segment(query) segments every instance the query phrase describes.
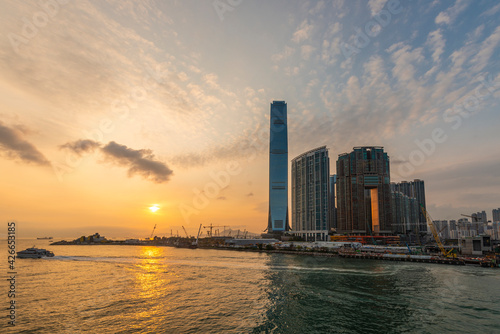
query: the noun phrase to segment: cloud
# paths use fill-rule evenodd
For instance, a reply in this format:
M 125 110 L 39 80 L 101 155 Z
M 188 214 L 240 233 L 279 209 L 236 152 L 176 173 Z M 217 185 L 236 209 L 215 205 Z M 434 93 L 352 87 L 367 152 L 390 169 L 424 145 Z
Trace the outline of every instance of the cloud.
M 301 54 L 303 59 L 305 60 L 309 60 L 310 57 L 313 52 L 314 52 L 315 48 L 310 45 L 304 45 L 302 46 L 301 47 Z
M 251 197 L 255 195 L 253 194 L 255 193 L 251 192 L 245 195 L 248 197 Z
M 157 183 L 163 183 L 168 181 L 173 172 L 166 164 L 160 161 L 156 160 L 152 151 L 148 149 L 135 150 L 112 141 L 105 145 L 95 141 L 86 139 L 84 140 L 78 140 L 74 142 L 70 142 L 60 146 L 60 148 L 69 150 L 80 156 L 84 153 L 94 152 L 98 147 L 108 162 L 128 168 L 128 176 L 131 177 L 135 175 L 141 176 L 145 179 Z
M 293 42 L 298 43 L 309 38 L 311 34 L 313 28 L 313 24 L 308 24 L 307 20 L 304 20 L 301 24 L 293 34 L 292 39 Z
M 7 126 L 0 122 L 0 147 L 4 150 L 6 158 L 23 162 L 30 163 L 42 166 L 48 166 L 51 164 L 44 155 L 32 144 L 24 138 L 24 134 L 21 130 L 7 127 Z
M 369 0 L 368 5 L 371 11 L 371 15 L 373 16 L 377 14 L 385 5 L 387 1 L 388 0 Z
M 472 2 L 461 0 L 457 0 L 459 1 L 456 1 L 455 5 L 449 8 L 445 11 L 439 13 L 435 19 L 435 23 L 438 24 L 446 24 L 448 25 L 452 23 L 457 18 L 460 13 L 466 9 L 466 7 Z
M 284 50 L 280 53 L 272 55 L 272 57 L 271 58 L 273 62 L 278 62 L 282 60 L 285 60 L 291 56 L 295 53 L 295 49 L 288 46 L 285 46 Z
M 427 41 L 433 51 L 432 57 L 433 61 L 437 63 L 438 62 L 440 61 L 440 57 L 444 50 L 446 42 L 443 37 L 442 33 L 440 29 L 439 29 L 429 33 Z
M 83 155 L 83 153 L 90 153 L 96 151 L 94 150 L 98 148 L 102 145 L 101 144 L 95 141 L 87 139 L 83 139 L 85 140 L 78 140 L 74 142 L 70 142 L 60 146 L 61 149 L 67 149 L 73 152 L 79 156 Z
M 152 181 L 156 183 L 163 183 L 168 181 L 173 172 L 167 165 L 162 162 L 156 160 L 151 150 L 146 149 L 136 150 L 129 148 L 125 145 L 121 145 L 113 141 L 112 141 L 102 148 L 102 151 L 108 160 L 118 165 L 128 167 L 128 173 L 129 177 L 137 174 L 143 177 L 144 179 Z
M 471 61 L 474 66 L 473 68 L 476 73 L 482 70 L 487 66 L 489 61 L 500 41 L 500 26 L 498 26 L 492 34 L 485 40 L 481 44 L 479 51 Z

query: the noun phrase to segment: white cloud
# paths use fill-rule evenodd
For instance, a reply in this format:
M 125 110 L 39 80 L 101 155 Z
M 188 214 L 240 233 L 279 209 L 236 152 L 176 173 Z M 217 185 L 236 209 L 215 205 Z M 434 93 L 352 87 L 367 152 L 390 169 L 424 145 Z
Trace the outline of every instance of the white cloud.
M 481 71 L 487 66 L 492 55 L 495 49 L 498 45 L 500 41 L 500 26 L 498 26 L 492 34 L 488 38 L 483 41 L 479 47 L 479 50 L 476 55 L 470 62 L 474 65 L 473 68 L 476 73 L 477 72 Z
M 438 24 L 444 24 L 449 25 L 455 21 L 455 20 L 461 12 L 465 10 L 467 6 L 471 3 L 470 1 L 462 0 L 457 0 L 453 6 L 444 11 L 439 13 L 435 19 L 435 23 Z
M 433 51 L 432 57 L 434 62 L 437 63 L 440 61 L 440 57 L 444 50 L 446 42 L 444 38 L 440 29 L 430 32 L 429 34 L 426 43 L 430 46 Z
M 313 29 L 313 25 L 308 23 L 308 20 L 304 20 L 293 34 L 292 39 L 293 42 L 298 43 L 302 42 L 310 37 Z
M 412 50 L 410 46 L 401 42 L 391 46 L 388 50 L 391 54 L 391 58 L 394 62 L 394 66 L 392 71 L 394 76 L 402 83 L 408 82 L 413 80 L 415 75 L 416 70 L 414 65 L 420 62 L 424 59 L 421 48 L 414 49 Z
M 313 52 L 314 52 L 315 48 L 310 45 L 302 45 L 301 48 L 301 53 L 302 59 L 307 60 L 309 60 L 310 57 Z
M 388 0 L 369 0 L 368 2 L 368 6 L 370 9 L 372 17 L 373 16 L 377 14 L 385 5 L 387 1 Z
M 281 53 L 275 54 L 271 57 L 271 58 L 273 62 L 277 62 L 288 59 L 291 56 L 295 53 L 295 49 L 291 47 L 287 46 L 286 45 L 284 49 Z
M 500 9 L 500 3 L 498 4 L 492 8 L 489 9 L 484 12 L 481 16 L 492 16 L 496 14 Z

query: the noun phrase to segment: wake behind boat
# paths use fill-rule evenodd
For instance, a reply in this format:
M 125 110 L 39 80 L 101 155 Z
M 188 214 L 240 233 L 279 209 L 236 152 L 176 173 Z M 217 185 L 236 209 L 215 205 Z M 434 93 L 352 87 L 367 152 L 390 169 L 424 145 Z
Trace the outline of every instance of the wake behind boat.
M 49 257 L 53 257 L 54 253 L 50 251 L 44 249 L 40 249 L 33 247 L 19 252 L 17 252 L 17 257 L 20 258 L 36 258 Z

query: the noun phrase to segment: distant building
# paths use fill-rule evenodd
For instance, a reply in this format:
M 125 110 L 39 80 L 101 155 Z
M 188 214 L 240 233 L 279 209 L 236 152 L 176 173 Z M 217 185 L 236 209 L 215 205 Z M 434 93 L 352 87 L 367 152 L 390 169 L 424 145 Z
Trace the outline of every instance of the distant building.
M 486 223 L 488 222 L 487 217 L 487 215 L 485 211 L 481 211 L 483 212 L 472 213 L 471 215 L 473 222 L 481 222 Z
M 288 152 L 287 129 L 287 104 L 283 101 L 273 101 L 271 105 L 270 118 L 270 137 L 269 180 L 269 206 L 268 225 L 267 229 L 268 233 L 282 232 L 290 229 L 289 225 L 288 208 Z
M 291 164 L 292 200 L 292 233 L 297 236 L 301 236 L 306 241 L 324 241 L 328 240 L 328 232 L 330 228 L 329 211 L 329 193 L 330 179 L 328 149 L 324 146 L 309 151 L 302 154 L 293 159 Z
M 479 212 L 471 214 L 472 220 L 472 229 L 477 232 L 475 233 L 478 235 L 484 234 L 485 233 L 485 229 L 488 222 L 487 217 L 487 215 L 485 211 L 481 211 L 483 212 Z
M 434 224 L 441 239 L 450 239 L 449 224 L 447 220 L 439 220 L 437 221 L 433 221 Z
M 419 208 L 418 223 L 419 221 L 418 229 L 421 232 L 427 232 L 427 221 L 420 207 L 422 205 L 426 210 L 425 190 L 425 186 L 424 181 L 419 179 L 415 179 L 414 181 L 403 181 L 399 183 L 392 183 L 391 186 L 392 191 L 400 192 L 411 198 L 416 198 Z M 415 227 L 412 232 L 416 232 L 417 230 Z
M 477 231 L 475 227 L 467 218 L 462 218 L 458 220 L 458 237 L 460 238 L 469 237 L 473 237 L 477 235 Z
M 392 200 L 391 206 L 392 210 L 392 231 L 397 234 L 404 234 L 417 233 L 419 226 L 419 206 L 416 198 L 410 197 L 400 192 L 391 192 Z
M 457 226 L 458 228 L 457 221 L 455 220 L 450 220 L 449 223 L 449 234 L 451 239 L 458 239 L 458 231 Z
M 336 197 L 336 175 L 330 175 L 329 194 L 329 211 L 330 229 L 332 228 L 336 230 L 337 228 L 337 218 Z
M 494 223 L 495 222 L 500 222 L 500 208 L 496 209 L 493 209 L 492 213 L 493 219 L 492 217 Z
M 492 225 L 492 234 L 491 234 L 493 239 L 496 240 L 500 240 L 500 222 L 493 222 Z
M 352 152 L 339 155 L 337 163 L 337 217 L 338 233 L 369 235 L 377 235 L 392 234 L 391 227 L 392 223 L 390 177 L 389 157 L 382 147 L 355 147 Z

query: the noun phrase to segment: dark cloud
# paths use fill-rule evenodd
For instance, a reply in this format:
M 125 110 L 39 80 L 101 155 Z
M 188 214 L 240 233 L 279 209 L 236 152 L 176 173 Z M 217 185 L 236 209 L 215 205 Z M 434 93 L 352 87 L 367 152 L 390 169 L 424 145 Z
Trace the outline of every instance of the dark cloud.
M 139 175 L 148 180 L 158 183 L 163 183 L 168 181 L 173 172 L 167 165 L 162 162 L 156 160 L 151 150 L 146 149 L 136 150 L 127 147 L 112 141 L 100 149 L 108 160 L 118 165 L 128 167 L 128 176 Z
M 69 150 L 80 156 L 84 153 L 94 152 L 97 148 L 101 147 L 101 143 L 92 140 L 86 139 L 82 140 L 78 140 L 73 142 L 70 142 L 60 146 L 60 148 Z
M 254 196 L 253 192 L 251 192 L 245 195 L 248 197 Z
M 144 179 L 158 183 L 163 183 L 168 181 L 173 172 L 166 164 L 160 161 L 156 160 L 152 151 L 148 149 L 135 150 L 112 141 L 104 146 L 102 143 L 87 139 L 82 139 L 59 146 L 62 149 L 68 150 L 80 156 L 85 153 L 93 152 L 99 148 L 101 152 L 105 157 L 107 161 L 128 168 L 128 176 L 141 175 Z
M 221 196 L 216 199 L 218 200 L 226 200 L 227 198 L 223 196 Z
M 10 159 L 34 164 L 44 166 L 48 166 L 51 164 L 44 155 L 32 144 L 25 139 L 23 133 L 18 129 L 9 128 L 0 122 L 0 146 L 5 153 L 5 156 Z

